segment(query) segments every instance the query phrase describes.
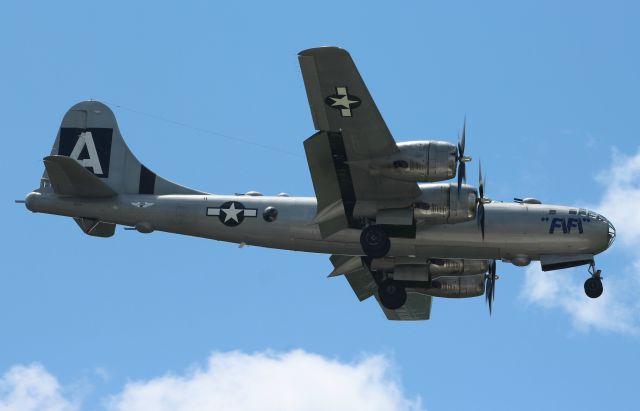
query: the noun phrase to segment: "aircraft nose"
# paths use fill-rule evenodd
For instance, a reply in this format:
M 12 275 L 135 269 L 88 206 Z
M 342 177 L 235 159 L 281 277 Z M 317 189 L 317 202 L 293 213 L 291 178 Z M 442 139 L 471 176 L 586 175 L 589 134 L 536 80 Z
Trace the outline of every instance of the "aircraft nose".
M 615 228 L 611 222 L 609 220 L 605 219 L 606 223 L 608 224 L 607 243 L 607 249 L 612 245 L 614 241 L 616 236 L 616 232 Z
M 597 229 L 594 235 L 593 239 L 597 245 L 594 244 L 598 254 L 610 248 L 614 241 L 616 236 L 616 230 L 612 223 L 602 215 L 591 211 L 588 214 L 590 221 L 596 222 Z

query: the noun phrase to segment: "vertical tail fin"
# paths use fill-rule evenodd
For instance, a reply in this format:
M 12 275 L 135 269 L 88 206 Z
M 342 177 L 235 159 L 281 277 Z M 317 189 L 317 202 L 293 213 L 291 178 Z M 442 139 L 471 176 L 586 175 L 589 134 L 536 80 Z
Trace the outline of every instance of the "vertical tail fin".
M 50 156 L 62 156 L 72 158 L 98 178 L 116 193 L 121 194 L 152 194 L 156 195 L 175 194 L 204 194 L 177 184 L 160 177 L 140 163 L 127 146 L 120 132 L 113 112 L 105 104 L 95 101 L 83 101 L 71 107 L 64 116 Z M 41 185 L 41 190 L 51 189 L 52 179 L 57 177 L 45 171 Z

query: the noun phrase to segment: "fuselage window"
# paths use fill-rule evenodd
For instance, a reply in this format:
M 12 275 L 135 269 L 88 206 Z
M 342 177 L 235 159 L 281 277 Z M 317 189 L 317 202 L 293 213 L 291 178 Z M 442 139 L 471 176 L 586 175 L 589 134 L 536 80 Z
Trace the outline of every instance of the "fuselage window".
M 556 214 L 556 210 L 549 210 L 549 214 Z
M 278 215 L 278 210 L 274 207 L 270 206 L 266 208 L 265 209 L 263 213 L 263 219 L 268 222 L 273 222 L 277 219 Z
M 573 210 L 569 210 L 569 214 L 573 214 L 573 215 L 577 214 L 577 210 L 571 209 Z

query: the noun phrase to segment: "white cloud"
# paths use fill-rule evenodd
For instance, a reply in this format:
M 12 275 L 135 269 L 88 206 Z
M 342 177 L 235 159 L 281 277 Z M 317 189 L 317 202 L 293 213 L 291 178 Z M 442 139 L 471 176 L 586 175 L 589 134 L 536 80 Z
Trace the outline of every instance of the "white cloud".
M 638 324 L 638 306 L 619 292 L 620 288 L 620 283 L 614 279 L 605 279 L 606 292 L 597 299 L 590 299 L 584 295 L 582 283 L 585 277 L 584 272 L 580 273 L 577 280 L 575 270 L 571 270 L 543 272 L 537 264 L 529 267 L 526 271 L 525 282 L 522 295 L 527 302 L 539 305 L 547 309 L 560 309 L 570 316 L 573 326 L 577 329 L 583 331 L 591 330 L 610 331 L 619 333 L 636 335 L 640 334 L 640 328 Z
M 640 150 L 635 156 L 626 157 L 617 150 L 613 150 L 614 164 L 611 169 L 600 174 L 596 179 L 605 186 L 605 192 L 601 203 L 594 207 L 597 211 L 609 218 L 617 229 L 617 240 L 621 246 L 636 249 L 640 244 L 640 214 L 638 210 L 640 203 Z M 640 260 L 640 250 L 636 255 Z
M 392 377 L 388 360 L 381 356 L 371 356 L 353 364 L 343 363 L 299 350 L 283 354 L 264 353 L 246 354 L 238 352 L 216 353 L 211 356 L 206 367 L 193 370 L 184 375 L 169 375 L 145 381 L 128 383 L 122 392 L 109 402 L 108 409 L 113 411 L 164 410 L 180 411 L 217 410 L 319 410 L 352 409 L 381 410 L 421 410 L 420 400 L 410 400 L 405 397 L 398 382 Z
M 613 154 L 614 164 L 610 169 L 600 174 L 597 179 L 605 188 L 600 204 L 589 207 L 606 216 L 616 226 L 617 238 L 614 250 L 620 254 L 622 259 L 628 260 L 629 264 L 621 264 L 615 273 L 608 269 L 603 272 L 605 291 L 596 301 L 584 296 L 582 282 L 586 278 L 584 270 L 577 280 L 575 274 L 577 270 L 566 270 L 559 272 L 542 272 L 537 264 L 527 269 L 522 296 L 527 302 L 551 309 L 555 308 L 563 310 L 570 316 L 572 323 L 577 329 L 585 331 L 590 329 L 640 335 L 640 305 L 637 298 L 640 293 L 640 214 L 637 210 L 640 204 L 640 150 L 635 156 L 627 157 L 614 149 Z
M 65 398 L 61 387 L 56 378 L 47 372 L 41 365 L 35 364 L 27 366 L 15 366 L 5 373 L 0 380 L 0 411 L 70 411 L 77 410 L 78 406 L 75 402 Z
M 342 362 L 299 350 L 285 353 L 262 353 L 248 354 L 239 352 L 213 353 L 204 367 L 196 366 L 181 374 L 169 374 L 145 380 L 126 383 L 120 392 L 102 400 L 103 407 L 109 411 L 123 411 L 152 410 L 156 411 L 243 410 L 327 410 L 358 409 L 391 411 L 400 410 L 422 410 L 420 398 L 411 399 L 406 397 L 399 382 L 392 371 L 392 365 L 386 357 L 377 355 L 365 357 L 359 361 L 351 363 Z M 38 365 L 13 367 L 3 378 L 0 384 L 0 411 L 73 411 L 80 407 L 64 397 L 63 392 L 55 377 Z

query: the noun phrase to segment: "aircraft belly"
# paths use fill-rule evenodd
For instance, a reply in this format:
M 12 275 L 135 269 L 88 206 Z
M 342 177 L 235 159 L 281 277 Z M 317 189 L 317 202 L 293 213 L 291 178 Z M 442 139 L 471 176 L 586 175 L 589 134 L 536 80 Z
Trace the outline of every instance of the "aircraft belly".
M 451 258 L 485 259 L 497 259 L 501 258 L 501 249 L 497 247 L 489 247 L 457 246 L 438 244 L 440 245 L 417 245 L 415 255 L 422 257 Z

